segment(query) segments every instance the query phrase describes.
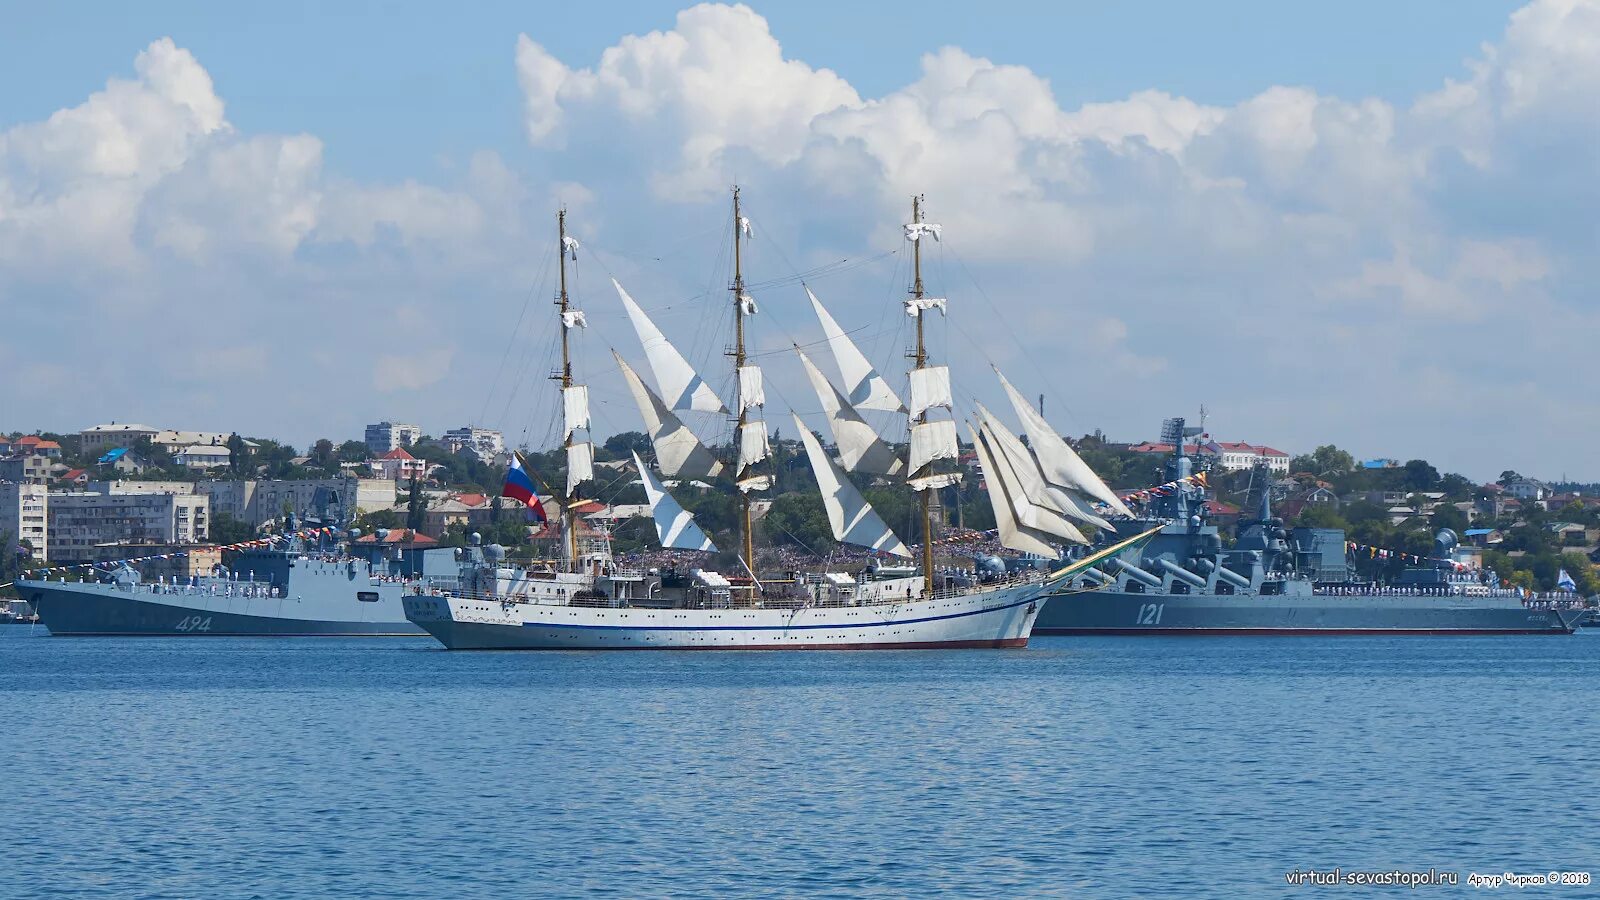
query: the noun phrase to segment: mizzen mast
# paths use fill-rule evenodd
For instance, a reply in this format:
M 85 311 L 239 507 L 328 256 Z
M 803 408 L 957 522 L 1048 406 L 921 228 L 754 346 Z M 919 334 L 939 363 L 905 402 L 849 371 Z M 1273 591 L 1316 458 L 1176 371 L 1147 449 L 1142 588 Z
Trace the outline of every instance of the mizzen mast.
M 924 319 L 920 307 L 925 294 L 921 270 L 922 243 L 920 238 L 913 241 L 914 278 L 911 290 L 912 297 L 918 303 L 919 313 L 916 317 L 916 342 L 913 359 L 913 368 L 918 371 L 927 367 Z M 924 593 L 932 596 L 934 580 L 934 564 L 931 508 L 932 488 L 920 491 L 922 566 L 924 581 Z M 913 209 L 912 224 L 919 227 L 922 223 L 921 195 L 913 196 Z M 926 465 L 911 473 L 911 478 L 926 478 L 931 476 L 933 463 L 931 458 Z M 925 409 L 913 413 L 917 424 L 926 424 L 928 416 Z

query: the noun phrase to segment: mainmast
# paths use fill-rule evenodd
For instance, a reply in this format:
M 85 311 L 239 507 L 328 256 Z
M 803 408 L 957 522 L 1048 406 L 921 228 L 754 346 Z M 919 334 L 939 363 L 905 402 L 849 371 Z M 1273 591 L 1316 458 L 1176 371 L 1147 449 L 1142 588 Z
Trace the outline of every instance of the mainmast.
M 931 517 L 932 488 L 920 491 L 920 503 L 922 538 L 922 565 L 924 580 L 924 593 L 931 596 L 933 591 L 933 538 L 931 526 Z M 924 328 L 924 315 L 916 315 L 916 345 L 913 358 L 913 369 L 923 369 L 928 364 Z M 922 240 L 913 240 L 914 278 L 911 293 L 919 305 L 924 298 L 924 287 L 921 272 L 921 255 Z M 912 221 L 914 226 L 922 224 L 921 195 L 913 196 L 913 212 Z M 926 478 L 932 474 L 933 464 L 931 459 L 924 467 L 911 473 L 911 478 Z M 915 419 L 919 424 L 927 422 L 927 410 L 921 410 Z
M 745 291 L 742 276 L 742 234 L 744 223 L 741 213 L 739 187 L 734 186 L 732 214 L 735 271 L 731 290 L 733 297 L 735 324 L 735 344 L 733 353 L 736 379 L 747 364 L 744 333 Z M 739 490 L 740 516 L 744 564 L 754 573 L 755 565 L 749 491 Z M 745 427 L 748 423 L 748 407 L 741 395 L 738 402 L 737 426 L 735 432 L 735 483 L 743 482 L 749 475 L 747 469 L 739 464 L 743 455 L 739 449 L 742 445 Z

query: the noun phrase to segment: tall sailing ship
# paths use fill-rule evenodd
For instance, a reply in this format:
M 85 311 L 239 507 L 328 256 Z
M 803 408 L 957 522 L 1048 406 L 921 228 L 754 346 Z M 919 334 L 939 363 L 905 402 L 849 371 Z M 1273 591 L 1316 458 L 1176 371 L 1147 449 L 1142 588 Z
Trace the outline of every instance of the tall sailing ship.
M 691 553 L 717 550 L 706 533 L 669 491 L 668 480 L 731 478 L 738 492 L 738 572 L 696 568 L 678 583 L 616 563 L 604 533 L 581 538 L 577 509 L 594 470 L 587 387 L 573 379 L 571 337 L 588 324 L 567 291 L 567 266 L 579 246 L 558 214 L 561 429 L 567 464 L 565 487 L 558 495 L 564 538 L 560 562 L 532 567 L 510 564 L 498 548 L 470 548 L 457 584 L 424 584 L 403 599 L 406 617 L 452 649 L 852 649 L 1025 647 L 1044 600 L 1078 573 L 1136 546 L 1149 533 L 1135 535 L 1068 564 L 984 580 L 935 568 L 933 495 L 962 477 L 946 463 L 959 457 L 949 367 L 931 362 L 925 330 L 930 311 L 947 312 L 946 299 L 926 296 L 922 275 L 923 242 L 940 239 L 941 226 L 924 221 L 920 196 L 903 231 L 913 257 L 913 279 L 903 308 L 916 327 L 906 404 L 808 288 L 807 292 L 845 386 L 838 388 L 801 349 L 795 348 L 832 431 L 839 458 L 833 459 L 798 414 L 793 416 L 835 540 L 920 564 L 916 566 L 873 565 L 858 573 L 827 571 L 763 577 L 757 561 L 751 506 L 774 485 L 762 368 L 747 353 L 747 328 L 758 307 L 743 278 L 743 244 L 753 231 L 735 187 L 732 198 L 732 404 L 726 403 L 618 282 L 612 282 L 643 348 L 654 386 L 617 355 L 615 359 L 651 439 L 656 472 L 634 455 L 661 547 Z M 1074 521 L 1105 525 L 1104 515 L 1128 510 L 1008 383 L 1004 384 L 1033 445 L 1026 448 L 992 413 L 980 407 L 972 431 L 1003 544 L 1058 560 L 1061 542 L 1087 543 Z M 850 476 L 903 479 L 917 495 L 923 540 L 914 555 L 858 490 Z M 729 417 L 734 427 L 725 458 L 710 449 L 679 415 L 692 412 Z M 904 459 L 861 413 L 903 414 L 909 435 Z

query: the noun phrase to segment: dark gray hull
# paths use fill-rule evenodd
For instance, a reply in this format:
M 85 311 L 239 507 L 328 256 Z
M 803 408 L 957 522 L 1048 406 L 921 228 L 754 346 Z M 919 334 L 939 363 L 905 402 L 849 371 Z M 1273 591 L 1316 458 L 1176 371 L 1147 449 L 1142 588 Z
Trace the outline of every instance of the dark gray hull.
M 32 603 L 44 625 L 56 636 L 420 636 L 425 632 L 403 618 L 395 622 L 374 608 L 369 617 L 353 618 L 367 610 L 352 610 L 352 619 L 336 619 L 316 616 L 321 604 L 303 603 L 292 599 L 219 602 L 219 598 L 203 598 L 204 604 L 189 602 L 182 596 L 141 593 L 136 595 L 96 589 L 84 590 L 73 584 L 23 585 L 23 596 Z M 398 610 L 398 602 L 382 604 Z
M 1034 633 L 1048 635 L 1187 635 L 1374 634 L 1571 634 L 1580 612 L 1525 608 L 1515 600 L 1442 596 L 1284 596 L 1130 593 L 1103 590 L 1055 596 L 1041 609 Z

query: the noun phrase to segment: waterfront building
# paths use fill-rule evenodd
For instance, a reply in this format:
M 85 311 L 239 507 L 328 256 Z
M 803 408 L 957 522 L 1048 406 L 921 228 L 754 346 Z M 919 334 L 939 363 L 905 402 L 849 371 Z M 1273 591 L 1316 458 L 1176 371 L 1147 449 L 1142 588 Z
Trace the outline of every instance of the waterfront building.
M 392 508 L 396 495 L 396 482 L 391 479 L 376 479 L 345 476 L 323 479 L 202 481 L 195 487 L 211 499 L 212 516 L 225 515 L 254 527 L 291 513 L 302 519 L 312 518 L 344 522 L 364 512 Z
M 25 542 L 32 551 L 31 559 L 36 562 L 48 561 L 48 515 L 49 493 L 44 486 L 0 480 L 0 534 L 9 535 L 9 539 L 17 543 Z M 13 546 L 0 547 L 0 552 L 12 552 Z
M 113 423 L 97 425 L 79 432 L 82 452 L 86 454 L 107 449 L 130 446 L 144 439 L 154 439 L 162 430 L 147 425 L 132 423 Z
M 64 564 L 98 561 L 96 547 L 112 544 L 134 545 L 171 544 L 181 545 L 205 542 L 209 533 L 209 502 L 207 496 L 194 494 L 104 494 L 96 492 L 54 492 L 48 498 L 48 553 L 51 561 Z
M 421 428 L 416 425 L 385 421 L 375 424 L 366 425 L 364 438 L 369 451 L 375 457 L 380 457 L 392 450 L 410 446 L 419 440 L 422 434 Z

